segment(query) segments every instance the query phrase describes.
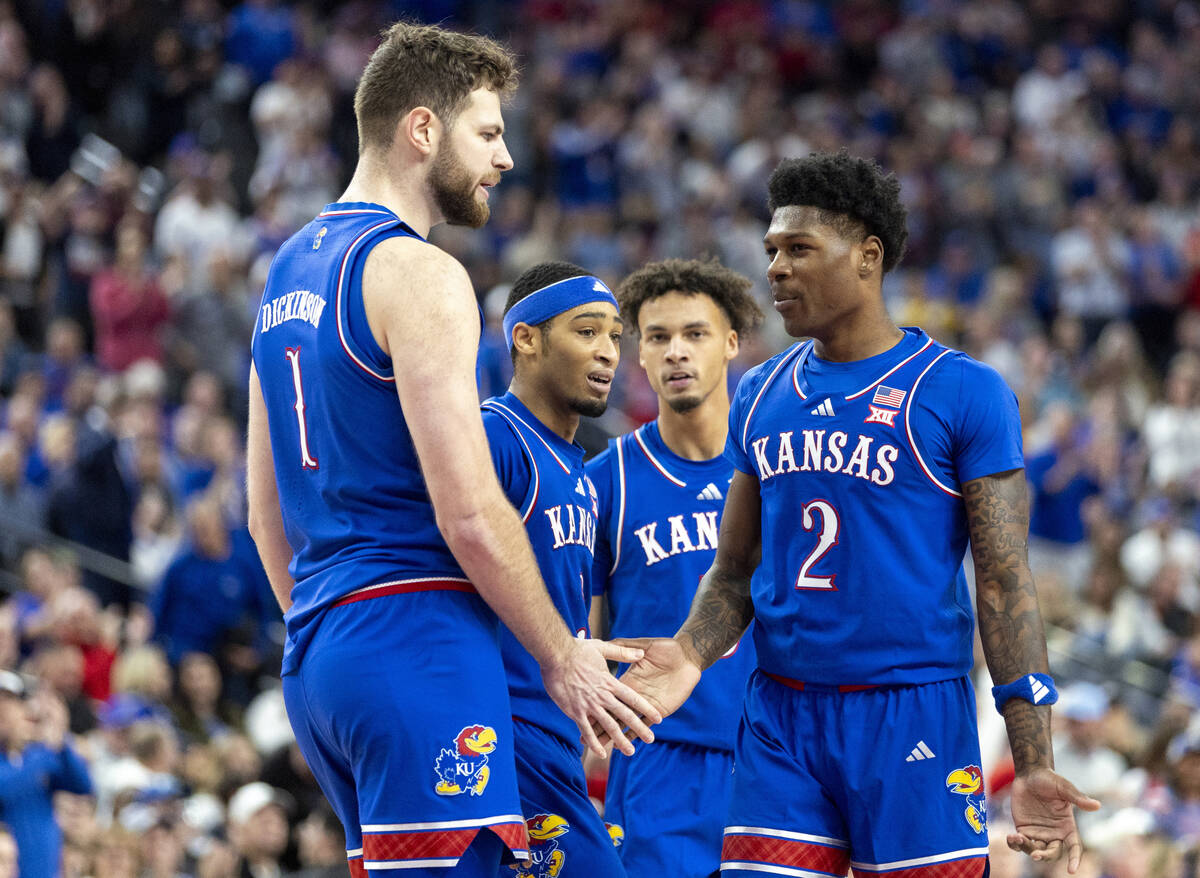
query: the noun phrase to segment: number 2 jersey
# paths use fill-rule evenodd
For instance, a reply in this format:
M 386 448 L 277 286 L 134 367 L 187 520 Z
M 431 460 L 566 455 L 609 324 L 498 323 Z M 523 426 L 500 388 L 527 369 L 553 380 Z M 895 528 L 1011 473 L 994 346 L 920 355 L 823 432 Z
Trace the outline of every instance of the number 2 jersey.
M 801 342 L 749 371 L 740 382 L 731 407 L 726 456 L 738 470 L 758 480 L 761 499 L 762 561 L 751 582 L 759 665 L 765 671 L 794 680 L 827 685 L 927 683 L 962 676 L 971 670 L 974 615 L 962 566 L 969 535 L 961 486 L 968 481 L 1024 467 L 1016 396 L 993 369 L 935 342 L 919 329 L 905 328 L 902 340 L 886 352 L 861 361 L 837 364 L 814 356 L 812 341 Z
M 656 420 L 609 442 L 608 448 L 587 464 L 599 495 L 600 531 L 597 541 L 593 594 L 607 594 L 611 637 L 673 636 L 686 618 L 699 583 L 713 562 L 725 497 L 733 470 L 725 457 L 695 462 L 674 454 L 662 440 Z M 655 728 L 656 739 L 732 751 L 747 681 L 756 661 L 752 639 L 747 633 L 730 654 L 711 665 L 683 706 Z
M 386 207 L 364 203 L 342 203 L 329 206 L 281 247 L 271 265 L 252 342 L 252 353 L 266 405 L 275 472 L 287 539 L 294 553 L 289 570 L 294 579 L 293 604 L 285 616 L 288 633 L 283 672 L 294 669 L 325 608 L 355 592 L 379 595 L 387 590 L 473 590 L 439 532 L 414 447 L 397 394 L 391 360 L 377 344 L 366 321 L 360 280 L 369 249 L 387 237 L 419 237 Z

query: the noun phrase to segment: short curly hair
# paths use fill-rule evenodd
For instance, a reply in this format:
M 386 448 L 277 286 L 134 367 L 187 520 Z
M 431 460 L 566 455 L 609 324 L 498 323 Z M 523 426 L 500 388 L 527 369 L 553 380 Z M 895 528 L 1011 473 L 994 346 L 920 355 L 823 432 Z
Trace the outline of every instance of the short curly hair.
M 836 153 L 813 153 L 803 158 L 782 160 L 772 173 L 768 183 L 768 207 L 771 212 L 790 205 L 816 208 L 824 222 L 848 237 L 877 236 L 884 246 L 883 269 L 885 273 L 895 267 L 903 257 L 907 240 L 906 211 L 900 199 L 900 183 L 894 174 L 886 173 L 875 161 L 849 155 L 844 149 Z
M 650 263 L 630 275 L 619 285 L 616 293 L 623 319 L 636 330 L 641 307 L 646 303 L 672 292 L 687 294 L 705 294 L 711 297 L 726 316 L 731 326 L 739 335 L 757 326 L 763 319 L 762 311 L 749 294 L 752 283 L 749 279 L 722 265 L 715 258 L 707 261 L 671 259 Z

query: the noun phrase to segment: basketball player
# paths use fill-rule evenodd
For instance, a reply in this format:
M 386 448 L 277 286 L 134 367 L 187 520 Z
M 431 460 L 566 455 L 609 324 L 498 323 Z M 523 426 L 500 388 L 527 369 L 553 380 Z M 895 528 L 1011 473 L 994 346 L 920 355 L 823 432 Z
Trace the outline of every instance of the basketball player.
M 772 219 L 765 241 L 773 299 L 789 335 L 808 338 L 746 374 L 732 402 L 726 453 L 736 470 L 728 494 L 716 558 L 676 638 L 642 642 L 648 655 L 624 677 L 667 714 L 679 706 L 704 669 L 716 662 L 753 620 L 759 667 L 749 683 L 735 754 L 737 768 L 722 854 L 722 874 L 838 875 L 981 876 L 987 873 L 986 805 L 971 687 L 973 617 L 961 564 L 969 538 L 974 557 L 981 638 L 1015 759 L 1010 846 L 1047 861 L 1066 853 L 1073 873 L 1082 853 L 1072 809 L 1100 807 L 1053 771 L 1049 704 L 1055 700 L 1036 595 L 1026 558 L 1028 511 L 1016 398 L 993 370 L 935 342 L 918 328 L 897 329 L 883 307 L 880 278 L 903 254 L 906 232 L 898 182 L 873 163 L 843 153 L 783 161 L 768 182 Z
M 583 468 L 584 449 L 573 441 L 582 415 L 595 417 L 604 413 L 618 359 L 622 325 L 614 296 L 605 284 L 573 264 L 549 261 L 527 270 L 512 285 L 502 325 L 512 353 L 514 376 L 508 393 L 483 402 L 483 421 L 501 486 L 524 520 L 535 556 L 556 608 L 579 637 L 587 637 L 590 584 L 596 535 L 595 491 Z M 504 867 L 500 874 L 518 878 L 555 876 L 610 878 L 624 874 L 609 834 L 588 797 L 577 728 L 547 694 L 535 659 L 506 629 L 500 638 L 514 718 L 514 743 L 519 791 L 530 838 L 531 861 L 513 873 Z
M 541 665 L 547 690 L 581 729 L 587 744 L 599 749 L 587 717 L 614 729 L 644 702 L 609 677 L 605 658 L 624 660 L 624 650 L 575 638 L 548 596 L 520 522 L 497 483 L 479 413 L 474 371 L 480 324 L 475 298 L 463 266 L 424 240 L 432 225 L 445 221 L 479 228 L 488 218 L 488 191 L 513 164 L 504 143 L 500 99 L 516 85 L 512 56 L 491 40 L 401 23 L 390 28 L 365 69 L 355 95 L 361 155 L 347 192 L 282 246 L 270 269 L 253 343 L 248 445 L 251 528 L 288 626 L 283 675 L 284 699 L 302 751 L 345 827 L 351 871 L 405 869 L 407 875 L 494 875 L 503 856 L 528 852 L 515 779 L 511 717 L 499 644 L 498 614 Z
M 648 265 L 626 278 L 617 291 L 623 317 L 637 330 L 639 360 L 659 401 L 659 418 L 614 441 L 587 466 L 598 489 L 601 520 L 593 585 L 594 603 L 611 636 L 672 635 L 686 617 L 701 576 L 712 565 L 722 509 L 734 467 L 722 456 L 729 414 L 728 365 L 738 352 L 739 336 L 762 320 L 761 312 L 748 293 L 751 281 L 715 263 L 673 259 Z M 631 758 L 615 755 L 609 770 L 604 816 L 622 841 L 618 851 L 631 876 L 674 875 L 701 878 L 719 869 L 722 832 L 732 786 L 733 750 L 741 704 L 756 657 L 750 637 L 744 637 L 705 676 L 685 705 L 655 730 L 656 746 L 642 749 Z

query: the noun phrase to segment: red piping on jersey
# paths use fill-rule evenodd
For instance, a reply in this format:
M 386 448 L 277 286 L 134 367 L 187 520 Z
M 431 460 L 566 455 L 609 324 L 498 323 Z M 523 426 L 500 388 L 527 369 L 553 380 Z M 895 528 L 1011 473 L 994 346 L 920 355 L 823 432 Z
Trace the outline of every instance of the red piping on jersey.
M 798 691 L 805 691 L 806 683 L 769 672 L 763 671 L 766 676 L 781 684 Z M 855 685 L 839 685 L 836 688 L 839 693 L 848 693 L 868 690 L 879 688 L 878 684 L 859 684 Z
M 800 388 L 798 375 L 800 367 L 806 358 L 803 354 L 792 367 L 792 382 L 794 390 L 801 400 L 807 400 L 807 396 Z M 811 350 L 811 341 L 806 349 Z
M 904 409 L 904 417 L 905 429 L 909 445 L 920 467 L 928 479 L 939 489 L 950 496 L 961 498 L 963 494 L 946 486 L 937 478 L 923 459 L 916 445 L 910 421 L 911 408 L 916 395 L 917 388 L 925 376 L 940 359 L 952 351 L 944 350 L 930 362 L 915 380 L 908 394 Z
M 370 227 L 360 234 L 348 247 L 339 270 L 335 305 L 336 309 L 337 327 L 339 339 L 344 350 L 354 363 L 367 373 L 378 380 L 391 383 L 395 383 L 395 376 L 390 377 L 377 373 L 360 360 L 348 346 L 344 334 L 341 310 L 341 303 L 346 270 L 351 256 L 360 242 L 365 238 L 384 226 L 397 222 L 397 219 L 388 219 Z
M 371 586 L 351 593 L 332 603 L 330 609 L 383 596 L 431 591 L 455 591 L 469 593 L 477 593 L 475 588 L 469 581 L 448 579 L 419 579 Z
M 626 477 L 623 449 L 627 439 L 623 437 L 616 441 L 615 446 L 618 468 L 619 483 L 618 488 L 619 500 L 616 535 L 613 551 L 613 561 L 609 572 L 610 576 L 615 572 L 620 562 L 625 512 Z
M 643 426 L 634 432 L 634 437 L 643 453 L 651 463 L 663 476 L 674 484 L 679 487 L 687 487 L 686 483 L 673 476 L 653 455 L 642 437 Z
M 789 360 L 799 352 L 813 343 L 803 344 L 799 343 L 783 356 L 777 365 L 764 382 L 747 412 L 743 426 L 741 441 L 743 452 L 749 456 L 750 452 L 746 446 L 749 426 L 757 405 L 776 376 Z
M 527 524 L 532 513 L 537 504 L 537 500 L 540 493 L 540 474 L 535 457 L 520 430 L 513 421 L 516 415 L 504 406 L 493 403 L 485 403 L 480 407 L 494 412 L 506 420 L 526 451 L 533 473 L 533 492 L 532 499 L 522 515 L 522 523 Z

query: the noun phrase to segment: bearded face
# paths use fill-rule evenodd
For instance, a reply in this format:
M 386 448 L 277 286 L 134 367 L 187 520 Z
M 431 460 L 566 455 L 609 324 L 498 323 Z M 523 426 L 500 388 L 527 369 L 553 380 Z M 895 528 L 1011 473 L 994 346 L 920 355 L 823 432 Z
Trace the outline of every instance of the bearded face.
M 429 181 L 438 210 L 449 224 L 478 228 L 482 227 L 488 220 L 490 211 L 486 200 L 480 200 L 476 193 L 479 183 L 468 170 L 453 145 L 452 139 L 448 137 L 432 164 Z

